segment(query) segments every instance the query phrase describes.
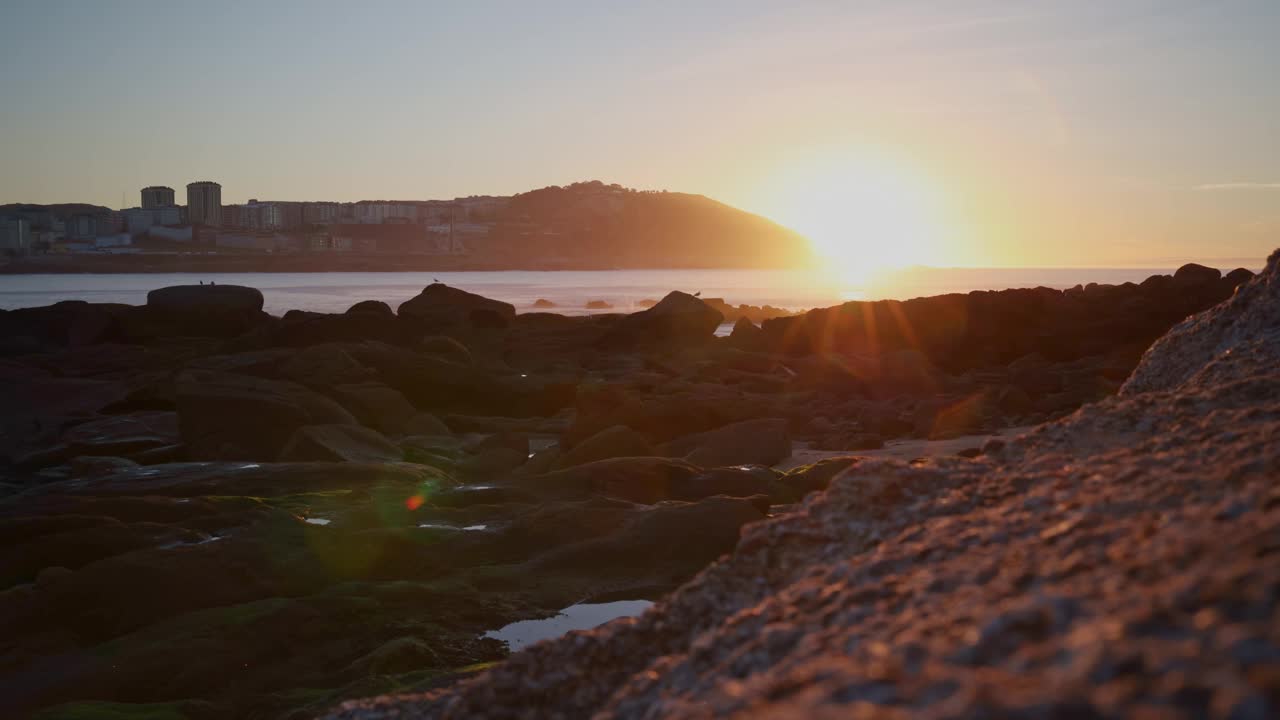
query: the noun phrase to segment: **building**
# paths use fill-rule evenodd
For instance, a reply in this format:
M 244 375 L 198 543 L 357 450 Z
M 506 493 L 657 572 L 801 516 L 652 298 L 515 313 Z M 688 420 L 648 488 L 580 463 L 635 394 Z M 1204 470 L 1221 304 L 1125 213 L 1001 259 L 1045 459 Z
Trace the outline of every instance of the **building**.
M 125 228 L 131 236 L 137 236 L 148 231 L 152 226 L 171 225 L 178 225 L 181 221 L 181 214 L 177 206 L 162 206 L 150 208 L 133 208 L 122 211 L 125 222 Z
M 332 249 L 349 250 L 360 252 L 411 253 L 436 253 L 441 252 L 423 225 L 404 222 L 383 224 L 334 224 L 330 232 Z
M 216 227 L 221 224 L 221 187 L 219 183 L 208 181 L 200 181 L 187 184 L 187 204 L 188 222 L 194 225 L 203 225 Z
M 96 237 L 114 235 L 123 231 L 125 227 L 125 216 L 118 212 L 108 212 L 106 213 L 80 213 L 68 216 L 65 220 L 64 227 L 64 236 L 68 241 L 85 240 L 91 240 Z
M 31 249 L 31 238 L 30 225 L 27 219 L 22 217 L 0 218 L 0 253 L 7 255 L 27 255 Z
M 141 190 L 141 208 L 146 209 L 159 208 L 176 206 L 174 189 L 166 186 L 149 186 Z

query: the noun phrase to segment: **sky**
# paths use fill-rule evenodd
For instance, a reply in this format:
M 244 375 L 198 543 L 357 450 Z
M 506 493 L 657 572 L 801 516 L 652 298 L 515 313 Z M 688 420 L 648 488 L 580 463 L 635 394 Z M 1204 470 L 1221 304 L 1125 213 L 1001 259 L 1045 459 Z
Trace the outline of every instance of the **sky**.
M 1280 10 L 1277 0 L 1114 0 L 1107 2 L 862 1 L 764 2 L 398 2 L 114 0 L 5 0 L 0 58 L 0 202 L 88 202 L 116 207 L 136 205 L 140 187 L 160 183 L 177 189 L 202 178 L 222 183 L 224 201 L 419 199 L 510 193 L 586 179 L 704 194 L 799 229 L 853 262 L 865 254 L 932 265 L 1158 266 L 1190 259 L 1258 259 L 1280 244 L 1280 81 L 1276 79 Z

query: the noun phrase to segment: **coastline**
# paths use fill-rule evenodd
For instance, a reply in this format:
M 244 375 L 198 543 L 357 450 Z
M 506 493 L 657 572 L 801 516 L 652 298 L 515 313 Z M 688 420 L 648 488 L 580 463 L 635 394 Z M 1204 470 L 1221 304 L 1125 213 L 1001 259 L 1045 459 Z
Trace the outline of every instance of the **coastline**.
M 620 265 L 586 261 L 566 261 L 511 262 L 504 258 L 480 259 L 470 256 L 406 254 L 373 254 L 347 255 L 330 253 L 266 255 L 252 254 L 155 254 L 35 256 L 0 262 L 0 274 L 56 274 L 199 273 L 390 272 L 541 271 L 595 271 L 657 269 L 707 270 L 716 269 L 796 269 L 764 267 L 745 264 L 737 267 L 684 265 L 677 268 L 632 264 Z

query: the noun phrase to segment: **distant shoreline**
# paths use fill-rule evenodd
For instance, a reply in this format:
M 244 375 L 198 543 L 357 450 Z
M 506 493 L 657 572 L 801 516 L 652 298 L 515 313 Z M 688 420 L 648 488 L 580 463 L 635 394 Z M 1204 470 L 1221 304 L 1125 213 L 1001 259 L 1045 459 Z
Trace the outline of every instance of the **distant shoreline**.
M 788 269 L 745 265 L 741 267 L 705 266 L 663 267 L 618 266 L 588 261 L 504 262 L 500 259 L 482 260 L 471 257 L 446 255 L 345 255 L 316 253 L 281 255 L 173 255 L 149 254 L 38 256 L 14 259 L 0 263 L 0 274 L 35 274 L 220 273 L 379 272 L 533 271 L 601 271 L 608 270 L 681 269 L 696 270 L 729 269 L 783 270 Z

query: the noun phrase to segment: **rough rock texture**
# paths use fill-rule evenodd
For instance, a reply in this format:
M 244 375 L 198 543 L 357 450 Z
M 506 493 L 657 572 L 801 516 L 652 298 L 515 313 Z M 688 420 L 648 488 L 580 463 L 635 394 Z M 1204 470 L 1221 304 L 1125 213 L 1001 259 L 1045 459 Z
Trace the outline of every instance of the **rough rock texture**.
M 1198 379 L 1202 384 L 1211 380 L 1221 382 L 1266 369 L 1248 364 L 1253 361 L 1266 362 L 1276 357 L 1275 349 L 1280 343 L 1280 278 L 1274 273 L 1263 273 L 1253 282 L 1240 287 L 1228 301 L 1210 311 L 1192 317 L 1175 327 L 1148 350 L 1142 363 L 1121 389 L 1121 394 L 1131 395 L 1158 390 L 1172 390 L 1202 374 Z M 1268 266 L 1274 266 L 1277 258 L 1273 254 Z M 1244 352 L 1244 360 L 1234 356 Z
M 1276 717 L 1280 712 L 1280 343 L 1276 338 L 1278 252 L 1264 273 L 1230 302 L 1184 325 L 1147 355 L 1122 396 L 1108 398 L 972 460 L 953 458 L 913 463 L 864 459 L 791 514 L 747 527 L 735 551 L 641 616 L 531 647 L 481 675 L 447 690 L 346 704 L 330 718 L 516 717 L 597 718 L 758 717 Z

